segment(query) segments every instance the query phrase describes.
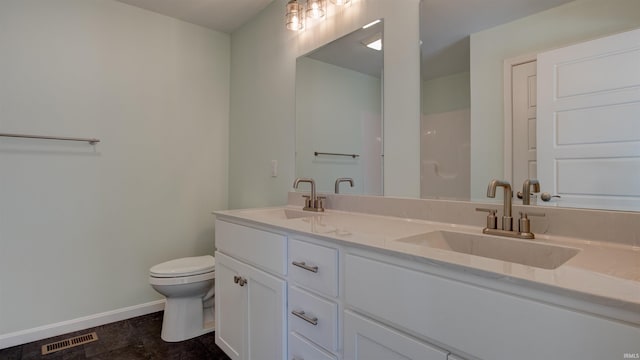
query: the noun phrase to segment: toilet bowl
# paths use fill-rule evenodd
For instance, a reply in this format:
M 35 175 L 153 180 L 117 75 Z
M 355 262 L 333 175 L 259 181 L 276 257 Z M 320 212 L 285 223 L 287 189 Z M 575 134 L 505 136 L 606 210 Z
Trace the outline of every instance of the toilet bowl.
M 151 267 L 149 279 L 150 285 L 158 292 L 166 297 L 166 301 L 163 320 L 161 337 L 164 341 L 171 342 L 182 341 L 214 331 L 214 316 L 213 307 L 215 268 L 215 258 L 209 255 L 204 256 L 183 258 L 168 261 Z

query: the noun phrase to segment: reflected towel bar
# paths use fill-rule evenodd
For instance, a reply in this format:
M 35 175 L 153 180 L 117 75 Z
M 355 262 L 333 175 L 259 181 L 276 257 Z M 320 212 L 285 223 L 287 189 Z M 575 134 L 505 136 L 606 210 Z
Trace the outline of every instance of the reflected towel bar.
M 361 155 L 355 154 L 350 154 L 334 153 L 318 152 L 314 152 L 314 156 L 323 155 L 343 156 L 351 157 L 355 159 L 356 158 L 360 156 Z
M 92 145 L 94 145 L 100 141 L 99 139 L 91 138 L 92 139 L 86 138 L 60 137 L 46 136 L 34 135 L 14 134 L 4 133 L 0 133 L 0 137 L 28 138 L 35 139 L 59 140 L 66 141 L 74 141 L 87 142 Z

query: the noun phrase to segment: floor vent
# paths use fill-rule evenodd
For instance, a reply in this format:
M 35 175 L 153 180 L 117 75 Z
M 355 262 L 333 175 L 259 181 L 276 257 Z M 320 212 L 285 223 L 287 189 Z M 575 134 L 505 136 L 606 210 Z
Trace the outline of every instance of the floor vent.
M 95 331 L 91 333 L 82 335 L 71 338 L 66 339 L 56 342 L 48 344 L 42 346 L 42 355 L 44 355 L 59 351 L 92 342 L 99 340 Z

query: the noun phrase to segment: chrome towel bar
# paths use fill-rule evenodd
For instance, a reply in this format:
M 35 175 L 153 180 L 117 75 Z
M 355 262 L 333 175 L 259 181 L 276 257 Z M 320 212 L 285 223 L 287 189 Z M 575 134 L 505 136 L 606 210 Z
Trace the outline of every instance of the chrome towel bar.
M 355 154 L 348 154 L 336 153 L 318 152 L 314 152 L 315 157 L 316 156 L 321 155 L 325 155 L 342 156 L 351 157 L 355 159 L 356 158 L 360 156 L 361 155 Z
M 36 135 L 15 134 L 5 133 L 0 133 L 0 137 L 28 138 L 35 139 L 59 140 L 66 141 L 74 141 L 87 142 L 92 145 L 94 145 L 100 141 L 99 139 L 91 138 L 85 138 L 63 137 L 46 136 Z

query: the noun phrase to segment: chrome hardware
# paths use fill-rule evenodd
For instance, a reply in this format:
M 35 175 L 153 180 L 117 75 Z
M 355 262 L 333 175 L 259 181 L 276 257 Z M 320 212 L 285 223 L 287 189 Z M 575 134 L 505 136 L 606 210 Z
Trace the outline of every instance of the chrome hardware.
M 318 318 L 316 317 L 310 317 L 306 315 L 304 311 L 301 311 L 293 310 L 291 313 L 301 319 L 315 326 L 317 326 L 318 322 Z
M 527 215 L 532 216 L 536 216 L 543 217 L 546 215 L 543 213 L 530 213 L 520 212 L 519 226 L 519 230 L 520 236 L 518 237 L 524 238 L 531 239 L 535 238 L 535 236 L 530 230 L 530 221 Z
M 476 211 L 486 212 L 490 213 L 487 216 L 487 223 L 486 227 L 489 229 L 497 229 L 497 215 L 496 217 L 497 210 L 493 209 L 485 208 L 475 208 Z
M 530 205 L 530 200 L 531 194 L 530 196 L 531 187 L 533 187 L 533 192 L 540 192 L 540 184 L 538 180 L 534 179 L 526 179 L 523 184 L 522 196 L 523 204 L 524 205 Z
M 311 272 L 316 273 L 318 272 L 318 266 L 312 266 L 308 265 L 304 262 L 301 262 L 293 261 L 292 264 L 293 265 L 303 269 Z
M 561 198 L 561 196 L 559 195 L 551 195 L 551 194 L 547 192 L 543 192 L 541 195 L 541 199 L 546 202 L 546 201 L 550 201 L 553 198 Z
M 487 191 L 487 197 L 494 198 L 497 187 L 504 187 L 504 213 L 502 217 L 502 229 L 498 229 L 491 216 L 495 214 L 495 210 L 489 209 L 475 209 L 479 211 L 488 211 L 487 226 L 482 230 L 483 234 L 497 235 L 523 239 L 534 239 L 535 235 L 530 230 L 530 223 L 527 214 L 520 213 L 521 217 L 518 222 L 518 230 L 513 230 L 512 205 L 511 199 L 512 197 L 511 185 L 507 182 L 493 179 L 489 184 Z M 530 197 L 529 191 L 532 184 L 534 187 L 534 191 L 539 191 L 539 185 L 537 180 L 526 180 L 525 184 L 527 187 L 523 194 L 523 202 Z M 545 216 L 544 214 L 534 213 L 527 213 L 533 216 Z
M 335 182 L 335 194 L 339 194 L 339 184 L 342 182 L 349 182 L 350 186 L 350 187 L 354 187 L 354 182 L 352 178 L 337 178 Z
M 247 283 L 247 281 L 246 279 L 239 276 L 234 276 L 234 282 L 242 287 L 243 286 Z
M 296 178 L 293 185 L 294 188 L 297 189 L 299 185 L 299 183 L 304 182 L 310 183 L 311 187 L 311 191 L 309 196 L 303 196 L 306 198 L 305 203 L 303 210 L 309 211 L 322 212 L 324 211 L 323 203 L 324 197 L 318 197 L 316 194 L 316 190 L 315 181 L 310 178 Z
M 504 187 L 504 207 L 502 219 L 502 229 L 506 231 L 512 231 L 513 227 L 512 208 L 512 192 L 510 182 L 493 179 L 489 184 L 487 190 L 487 197 L 491 198 L 495 198 L 496 187 Z

